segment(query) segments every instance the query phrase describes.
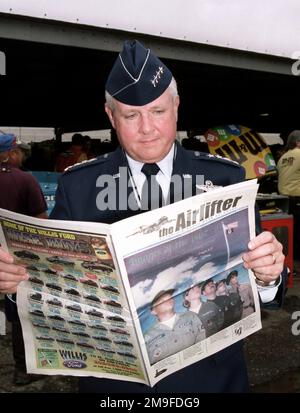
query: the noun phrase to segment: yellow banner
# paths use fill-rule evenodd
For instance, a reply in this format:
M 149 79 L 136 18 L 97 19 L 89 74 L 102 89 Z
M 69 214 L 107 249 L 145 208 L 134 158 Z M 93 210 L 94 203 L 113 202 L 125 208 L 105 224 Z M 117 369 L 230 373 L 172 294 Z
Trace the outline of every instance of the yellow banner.
M 276 172 L 276 164 L 269 147 L 266 143 L 261 135 L 247 127 L 236 125 L 224 125 L 226 126 L 215 127 L 211 128 L 204 134 L 211 154 L 218 155 L 225 157 L 237 162 L 245 168 L 246 172 L 246 179 L 250 179 Z

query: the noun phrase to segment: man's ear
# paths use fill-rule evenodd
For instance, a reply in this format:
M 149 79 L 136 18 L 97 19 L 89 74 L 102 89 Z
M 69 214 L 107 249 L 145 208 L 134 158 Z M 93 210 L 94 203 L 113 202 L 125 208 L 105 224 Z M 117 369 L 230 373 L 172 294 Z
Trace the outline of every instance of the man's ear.
M 111 123 L 112 126 L 115 130 L 115 124 L 113 116 L 113 112 L 111 108 L 106 104 L 105 105 L 105 111 L 107 114 Z
M 13 149 L 9 151 L 8 154 L 10 159 L 15 159 L 18 153 L 16 149 Z
M 174 103 L 174 107 L 176 119 L 177 122 L 178 119 L 178 110 L 180 102 L 180 99 L 178 94 L 175 98 Z

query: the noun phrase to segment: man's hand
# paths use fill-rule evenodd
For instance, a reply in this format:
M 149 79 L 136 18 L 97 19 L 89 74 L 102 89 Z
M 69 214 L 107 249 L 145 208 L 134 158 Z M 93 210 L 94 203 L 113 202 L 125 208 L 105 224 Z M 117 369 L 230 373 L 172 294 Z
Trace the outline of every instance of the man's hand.
M 20 282 L 24 280 L 28 280 L 29 276 L 26 272 L 26 269 L 19 265 L 15 265 L 13 257 L 9 253 L 5 252 L 1 247 L 0 250 L 0 293 L 6 293 L 8 294 L 15 293 Z
M 243 255 L 244 264 L 245 268 L 250 269 L 253 271 L 257 279 L 267 283 L 277 280 L 283 270 L 284 262 L 285 257 L 282 252 L 282 245 L 271 232 L 265 231 L 260 234 L 250 241 L 248 245 L 249 251 Z

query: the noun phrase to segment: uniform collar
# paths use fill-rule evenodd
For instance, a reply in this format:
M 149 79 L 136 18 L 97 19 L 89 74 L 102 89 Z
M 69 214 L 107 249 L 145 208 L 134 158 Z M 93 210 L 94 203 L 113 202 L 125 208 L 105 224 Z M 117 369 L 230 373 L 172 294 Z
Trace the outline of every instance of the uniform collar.
M 173 167 L 174 152 L 175 148 L 175 144 L 173 144 L 168 154 L 161 161 L 157 163 L 161 171 L 167 178 L 171 179 Z M 137 161 L 132 158 L 126 153 L 126 155 L 128 162 L 130 168 L 133 175 L 136 175 L 140 173 L 144 163 Z

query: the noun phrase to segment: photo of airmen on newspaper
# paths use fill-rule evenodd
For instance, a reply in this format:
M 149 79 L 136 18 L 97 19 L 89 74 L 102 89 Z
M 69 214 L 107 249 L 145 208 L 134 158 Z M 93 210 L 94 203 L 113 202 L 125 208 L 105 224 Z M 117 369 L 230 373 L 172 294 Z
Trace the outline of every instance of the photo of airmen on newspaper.
M 248 208 L 243 209 L 211 222 L 201 228 L 175 239 L 171 240 L 129 257 L 125 261 L 129 281 L 145 342 L 150 364 L 154 364 L 193 345 L 210 337 L 254 313 L 255 309 L 253 294 L 248 273 L 241 263 L 241 255 L 247 248 L 247 243 L 249 239 Z

